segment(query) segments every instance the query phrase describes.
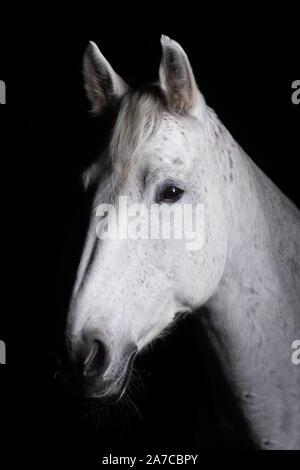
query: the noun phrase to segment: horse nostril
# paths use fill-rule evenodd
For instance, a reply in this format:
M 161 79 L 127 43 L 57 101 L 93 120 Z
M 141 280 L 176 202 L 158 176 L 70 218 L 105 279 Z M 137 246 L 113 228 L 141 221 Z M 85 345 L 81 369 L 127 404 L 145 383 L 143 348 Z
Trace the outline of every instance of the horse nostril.
M 102 341 L 96 339 L 91 342 L 90 349 L 87 354 L 85 359 L 84 359 L 82 371 L 82 375 L 86 377 L 92 377 L 99 374 L 103 371 L 106 361 L 107 356 L 106 349 Z

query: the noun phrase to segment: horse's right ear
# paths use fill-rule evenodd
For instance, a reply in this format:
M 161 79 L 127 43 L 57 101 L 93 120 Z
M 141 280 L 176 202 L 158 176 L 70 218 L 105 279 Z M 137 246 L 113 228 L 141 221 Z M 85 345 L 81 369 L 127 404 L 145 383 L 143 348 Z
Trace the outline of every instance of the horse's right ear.
M 112 68 L 100 51 L 94 42 L 90 42 L 85 52 L 83 62 L 83 72 L 87 96 L 91 104 L 92 108 L 91 110 L 94 115 L 100 115 L 107 106 L 119 100 L 126 94 L 129 89 L 129 87 L 122 79 Z
M 166 96 L 169 108 L 176 113 L 183 115 L 188 114 L 197 117 L 201 117 L 205 104 L 204 98 L 198 89 L 191 65 L 187 56 L 180 44 L 166 36 L 162 34 L 161 38 L 162 52 L 163 52 L 159 72 L 160 85 Z

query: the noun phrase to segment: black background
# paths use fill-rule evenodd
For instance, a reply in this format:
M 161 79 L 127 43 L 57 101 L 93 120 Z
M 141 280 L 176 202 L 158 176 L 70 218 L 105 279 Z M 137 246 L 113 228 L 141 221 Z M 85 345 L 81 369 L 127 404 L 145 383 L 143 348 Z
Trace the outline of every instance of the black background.
M 132 399 L 139 411 L 129 404 L 98 412 L 89 410 L 81 400 L 68 391 L 68 379 L 57 362 L 62 350 L 64 317 L 85 227 L 86 203 L 81 192 L 78 174 L 93 158 L 96 142 L 102 137 L 95 120 L 91 122 L 82 83 L 81 62 L 88 38 L 94 40 L 117 72 L 133 87 L 157 79 L 161 52 L 158 32 L 153 31 L 142 34 L 114 32 L 92 35 L 85 39 L 49 36 L 38 40 L 24 35 L 17 40 L 4 38 L 0 47 L 0 79 L 7 83 L 7 106 L 0 106 L 1 124 L 1 233 L 3 237 L 1 254 L 2 298 L 0 337 L 7 345 L 7 366 L 0 366 L 1 391 L 1 452 L 8 452 L 11 461 L 39 460 L 41 456 L 59 462 L 85 461 L 98 462 L 102 454 L 135 455 L 144 453 L 198 452 L 205 449 L 221 451 L 225 447 L 219 431 L 205 365 L 196 337 L 193 318 L 183 319 L 164 342 L 160 340 L 138 359 L 136 367 L 145 385 L 131 388 Z M 201 91 L 237 141 L 261 168 L 299 206 L 300 198 L 298 175 L 300 106 L 293 105 L 291 83 L 299 77 L 295 64 L 297 53 L 293 44 L 265 33 L 262 37 L 254 36 L 247 40 L 241 36 L 231 41 L 225 36 L 204 42 L 198 33 L 164 30 L 166 34 L 180 42 L 188 54 Z

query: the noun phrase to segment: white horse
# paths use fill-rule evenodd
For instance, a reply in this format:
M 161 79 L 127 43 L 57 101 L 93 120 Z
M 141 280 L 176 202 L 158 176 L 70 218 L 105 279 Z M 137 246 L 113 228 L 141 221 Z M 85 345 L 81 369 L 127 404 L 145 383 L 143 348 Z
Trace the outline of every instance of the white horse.
M 126 387 L 134 356 L 166 329 L 179 313 L 190 312 L 198 316 L 201 327 L 217 361 L 212 368 L 221 372 L 253 446 L 259 449 L 300 449 L 300 369 L 292 363 L 292 343 L 300 337 L 300 215 L 298 209 L 262 172 L 242 150 L 206 103 L 198 88 L 187 56 L 180 44 L 162 35 L 162 59 L 159 72 L 159 82 L 134 92 L 115 72 L 94 43 L 90 43 L 84 57 L 85 87 L 95 115 L 106 115 L 107 110 L 115 112 L 114 126 L 105 151 L 84 174 L 85 186 L 94 187 L 94 199 L 88 232 L 71 299 L 66 332 L 69 354 L 77 369 L 88 397 L 120 399 Z M 139 203 L 150 210 L 151 205 L 164 203 L 177 207 L 184 204 L 202 204 L 204 208 L 204 238 L 201 250 L 186 250 L 186 240 L 106 238 L 99 235 L 99 217 L 96 210 L 100 203 L 110 204 L 118 210 L 118 196 L 127 196 L 128 205 Z M 223 388 L 217 390 L 222 409 Z

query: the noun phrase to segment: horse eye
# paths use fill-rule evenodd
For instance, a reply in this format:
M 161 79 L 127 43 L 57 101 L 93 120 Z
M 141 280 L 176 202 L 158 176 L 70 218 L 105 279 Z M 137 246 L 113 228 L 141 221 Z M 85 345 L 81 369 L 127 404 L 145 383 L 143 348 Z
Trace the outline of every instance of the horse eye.
M 160 195 L 160 200 L 162 200 L 177 201 L 181 197 L 184 191 L 177 187 L 173 186 L 169 186 L 162 191 Z

